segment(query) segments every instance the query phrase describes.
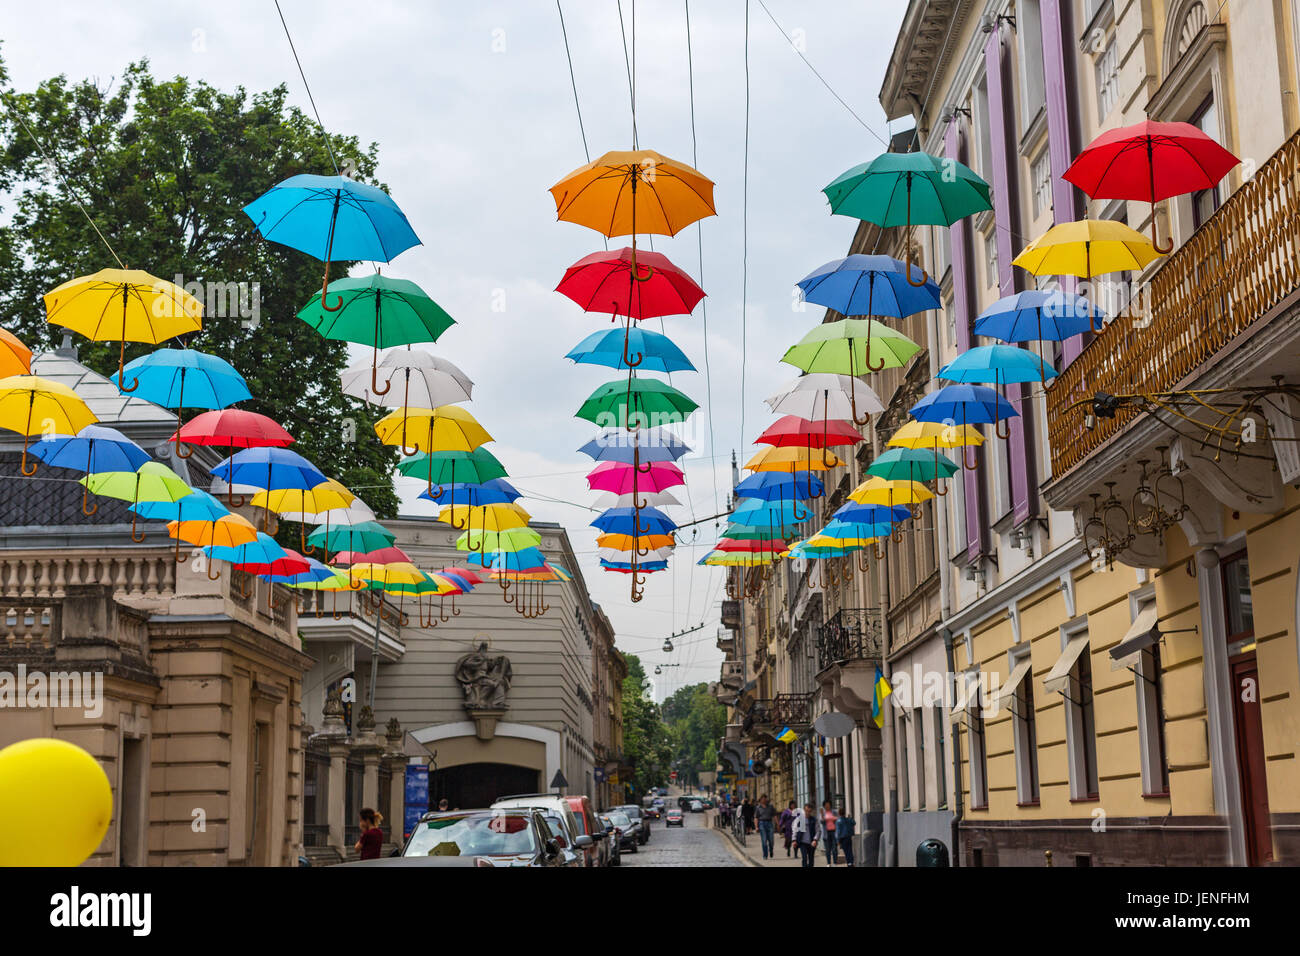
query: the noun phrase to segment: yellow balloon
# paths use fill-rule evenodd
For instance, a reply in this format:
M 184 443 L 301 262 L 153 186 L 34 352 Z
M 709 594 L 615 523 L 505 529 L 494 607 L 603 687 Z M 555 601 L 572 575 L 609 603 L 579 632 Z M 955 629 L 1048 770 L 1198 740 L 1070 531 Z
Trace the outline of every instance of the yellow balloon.
M 112 814 L 112 790 L 104 770 L 92 755 L 74 744 L 59 739 L 37 738 L 18 742 L 0 750 L 0 866 L 78 866 L 87 859 L 104 839 Z

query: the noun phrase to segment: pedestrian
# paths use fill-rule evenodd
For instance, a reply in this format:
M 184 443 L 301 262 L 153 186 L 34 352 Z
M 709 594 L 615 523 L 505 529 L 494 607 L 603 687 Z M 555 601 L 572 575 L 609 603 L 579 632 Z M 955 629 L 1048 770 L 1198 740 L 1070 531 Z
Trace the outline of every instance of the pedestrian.
M 744 827 L 744 833 L 747 835 L 753 832 L 754 827 L 755 807 L 750 801 L 748 797 L 746 797 L 742 806 L 742 815 Z
M 793 822 L 793 839 L 800 852 L 802 868 L 812 868 L 815 864 L 815 852 L 818 841 L 822 834 L 822 825 L 812 803 L 806 803 L 802 812 L 796 815 Z
M 798 812 L 795 800 L 790 800 L 787 808 L 781 812 L 778 823 L 779 827 L 784 839 L 784 847 L 788 858 L 792 855 L 792 830 L 794 819 Z
M 854 864 L 852 840 L 855 833 L 856 825 L 854 818 L 849 815 L 846 807 L 841 806 L 836 824 L 836 837 L 845 858 L 845 864 L 851 868 Z
M 821 815 L 822 827 L 825 836 L 824 847 L 829 865 L 838 865 L 838 857 L 839 845 L 836 830 L 837 816 L 832 808 L 832 803 L 829 799 L 824 801 Z
M 759 797 L 758 805 L 755 810 L 755 817 L 760 837 L 762 853 L 762 859 L 774 858 L 774 828 L 775 808 L 771 805 L 768 795 L 764 794 Z
M 447 798 L 443 798 L 439 800 L 438 809 L 443 812 L 449 810 L 450 805 Z
M 354 848 L 359 854 L 360 860 L 376 859 L 381 856 L 383 840 L 383 834 L 380 826 L 382 822 L 382 815 L 370 808 L 363 808 L 359 813 L 359 822 L 361 834 Z

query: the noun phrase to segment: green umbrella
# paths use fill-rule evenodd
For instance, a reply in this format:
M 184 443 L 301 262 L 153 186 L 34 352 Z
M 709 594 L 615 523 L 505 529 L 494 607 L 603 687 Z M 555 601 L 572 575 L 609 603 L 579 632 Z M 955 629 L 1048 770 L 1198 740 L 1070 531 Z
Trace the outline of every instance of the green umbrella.
M 175 502 L 191 494 L 193 489 L 171 469 L 155 460 L 144 463 L 136 472 L 120 471 L 88 474 L 77 480 L 92 493 L 131 502 L 133 506 L 145 502 Z M 136 537 L 136 512 L 132 511 L 132 541 L 141 542 L 145 536 Z
M 409 477 L 426 478 L 429 488 L 421 495 L 435 501 L 443 494 L 441 486 L 455 484 L 480 484 L 494 479 L 508 477 L 505 469 L 492 453 L 482 448 L 471 451 L 438 451 L 418 454 L 401 461 L 398 466 L 399 472 Z M 440 486 L 435 494 L 434 485 Z
M 949 226 L 967 216 L 992 208 L 989 185 L 966 166 L 954 160 L 914 151 L 905 153 L 885 153 L 842 174 L 824 189 L 833 213 L 865 220 L 883 227 L 903 225 L 909 233 L 912 224 Z M 921 286 L 929 279 L 923 269 L 919 281 L 913 282 L 911 274 L 911 244 L 907 248 L 907 281 L 914 286 Z
M 623 425 L 632 430 L 668 422 L 681 422 L 698 407 L 697 403 L 675 388 L 658 380 L 633 378 L 628 381 L 616 381 L 600 386 L 590 395 L 575 415 L 592 422 L 601 427 Z
M 435 342 L 444 331 L 454 323 L 454 319 L 412 281 L 383 276 L 377 273 L 367 276 L 337 280 L 329 286 L 329 291 L 339 296 L 340 305 L 331 310 L 324 309 L 319 292 L 298 312 L 298 317 L 314 328 L 325 338 L 372 345 L 374 349 L 371 390 L 376 397 L 388 392 L 391 382 L 381 389 L 377 380 L 378 350 L 389 347 L 424 342 Z
M 855 376 L 887 367 L 901 367 L 922 348 L 897 330 L 871 319 L 842 319 L 816 326 L 785 353 L 781 360 L 806 372 L 833 373 Z
M 308 545 L 321 547 L 326 551 L 335 553 L 343 551 L 367 552 L 390 546 L 395 539 L 395 535 L 376 522 L 368 521 L 352 525 L 319 528 L 306 538 Z
M 868 474 L 891 480 L 929 481 L 938 478 L 948 478 L 957 472 L 958 466 L 945 456 L 940 455 L 935 451 L 918 450 L 895 447 L 888 450 L 875 459 L 867 469 Z
M 491 552 L 496 551 L 513 552 L 532 547 L 540 547 L 541 535 L 535 529 L 520 527 L 497 531 L 467 531 L 458 538 L 456 544 L 457 549 L 479 552 Z

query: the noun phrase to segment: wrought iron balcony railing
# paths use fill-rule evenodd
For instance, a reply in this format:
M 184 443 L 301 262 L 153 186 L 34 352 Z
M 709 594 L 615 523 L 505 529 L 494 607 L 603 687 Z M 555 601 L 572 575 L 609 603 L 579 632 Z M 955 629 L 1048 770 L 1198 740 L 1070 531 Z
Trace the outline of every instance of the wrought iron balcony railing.
M 1168 391 L 1300 286 L 1300 136 L 1297 132 L 1180 247 L 1151 276 L 1144 306 L 1135 317 L 1121 317 L 1099 334 L 1047 389 L 1047 413 L 1054 476 L 1063 475 L 1123 428 L 1138 412 L 1121 407 L 1113 417 L 1096 416 L 1089 428 L 1084 418 L 1088 407 L 1069 408 L 1102 392 L 1111 395 L 1149 394 Z
M 804 728 L 811 723 L 812 693 L 804 694 L 778 694 L 773 700 L 772 724 L 798 730 Z
M 748 734 L 756 730 L 763 730 L 771 726 L 773 722 L 773 701 L 769 699 L 756 699 L 742 720 L 742 733 Z
M 879 660 L 882 654 L 882 632 L 879 607 L 870 608 L 841 609 L 831 618 L 822 624 L 818 635 L 817 646 L 819 671 L 836 663 L 858 660 Z

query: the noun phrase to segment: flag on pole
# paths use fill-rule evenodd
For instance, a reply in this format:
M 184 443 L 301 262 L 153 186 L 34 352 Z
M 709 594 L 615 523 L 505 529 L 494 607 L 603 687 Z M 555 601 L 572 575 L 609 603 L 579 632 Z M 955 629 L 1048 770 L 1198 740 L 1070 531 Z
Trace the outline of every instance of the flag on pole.
M 885 699 L 892 693 L 892 689 L 886 680 L 880 667 L 876 666 L 872 711 L 873 721 L 878 728 L 884 727 L 883 706 Z
M 789 744 L 798 739 L 798 735 L 787 726 L 783 729 L 781 733 L 777 735 L 776 739 L 783 743 Z

